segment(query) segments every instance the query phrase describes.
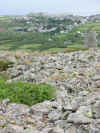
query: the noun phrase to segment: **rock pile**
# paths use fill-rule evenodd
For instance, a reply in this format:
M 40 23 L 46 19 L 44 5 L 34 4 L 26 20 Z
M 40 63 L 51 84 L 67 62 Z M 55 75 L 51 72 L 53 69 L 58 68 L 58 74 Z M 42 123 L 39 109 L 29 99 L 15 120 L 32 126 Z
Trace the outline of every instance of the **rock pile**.
M 11 103 L 9 103 L 9 99 L 6 99 L 0 103 L 0 133 L 100 133 L 100 50 L 90 50 L 86 51 L 81 51 L 70 53 L 61 53 L 53 55 L 37 56 L 28 55 L 24 56 L 24 55 L 19 58 L 13 57 L 13 60 L 16 60 L 16 62 L 12 68 L 8 68 L 6 72 L 10 78 L 8 81 L 10 82 L 14 80 L 23 80 L 29 82 L 41 83 L 44 82 L 48 83 L 58 88 L 57 95 L 55 99 L 51 99 L 51 101 L 46 101 L 42 103 L 37 104 L 30 107 L 26 105 Z

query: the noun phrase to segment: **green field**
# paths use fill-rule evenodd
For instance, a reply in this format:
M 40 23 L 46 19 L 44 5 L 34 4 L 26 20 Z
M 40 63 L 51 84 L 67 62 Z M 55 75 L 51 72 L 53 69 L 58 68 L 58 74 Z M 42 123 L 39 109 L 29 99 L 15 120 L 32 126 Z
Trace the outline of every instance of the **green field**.
M 98 34 L 98 31 L 100 34 L 100 22 L 96 22 L 98 23 L 89 23 L 81 26 L 77 28 L 76 29 L 82 32 L 84 32 L 89 29 L 95 30 Z
M 25 24 L 21 22 L 22 23 L 13 23 L 12 19 L 14 18 L 10 16 L 5 16 L 7 17 L 0 17 L 0 28 L 3 29 L 7 30 L 7 32 L 0 32 L 0 50 L 5 50 L 14 51 L 18 50 L 39 51 L 47 51 L 56 52 L 72 49 L 76 49 L 74 50 L 80 49 L 84 49 L 84 39 L 78 32 L 79 30 L 82 34 L 85 32 L 89 29 L 95 30 L 97 32 L 97 36 L 100 37 L 100 22 L 96 23 L 88 23 L 75 28 L 71 31 L 70 32 L 61 34 L 62 33 L 56 33 L 56 35 L 51 33 L 47 33 L 31 32 L 26 32 L 20 31 L 22 32 L 16 32 L 14 29 L 17 27 L 22 27 L 26 26 Z M 70 44 L 65 44 L 66 40 L 68 42 L 73 42 Z M 50 39 L 52 40 L 49 40 Z

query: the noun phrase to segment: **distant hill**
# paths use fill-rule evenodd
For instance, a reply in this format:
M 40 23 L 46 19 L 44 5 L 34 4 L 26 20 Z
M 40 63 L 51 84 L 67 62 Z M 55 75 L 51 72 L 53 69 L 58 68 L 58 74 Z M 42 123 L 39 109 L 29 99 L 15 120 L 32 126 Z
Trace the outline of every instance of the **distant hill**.
M 88 17 L 69 15 L 65 15 L 67 14 L 61 15 L 51 15 L 40 13 L 31 13 L 25 16 L 1 16 L 0 19 L 0 49 L 3 50 L 25 50 L 38 51 L 51 50 L 55 51 L 59 49 L 60 50 L 71 48 L 83 48 L 84 32 L 85 32 L 89 29 L 92 29 L 96 31 L 97 33 L 98 44 L 99 46 L 100 34 L 100 15 L 93 15 Z

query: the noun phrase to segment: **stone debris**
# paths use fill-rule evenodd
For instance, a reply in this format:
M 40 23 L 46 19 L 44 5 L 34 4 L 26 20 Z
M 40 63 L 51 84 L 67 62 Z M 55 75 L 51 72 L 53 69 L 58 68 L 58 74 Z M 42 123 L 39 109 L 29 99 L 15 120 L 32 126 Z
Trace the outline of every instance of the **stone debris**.
M 13 67 L 7 69 L 6 73 L 10 76 L 8 82 L 15 80 L 19 80 L 20 79 L 28 82 L 39 83 L 43 83 L 45 82 L 52 85 L 58 89 L 56 98 L 49 101 L 45 101 L 37 104 L 30 107 L 22 104 L 10 103 L 9 99 L 6 99 L 0 102 L 0 133 L 100 133 L 100 63 L 98 59 L 100 56 L 100 50 L 95 49 L 94 54 L 92 57 L 90 51 L 79 51 L 71 53 L 61 53 L 53 55 L 47 55 L 43 56 L 43 55 L 38 56 L 26 55 L 25 58 L 23 54 L 20 58 L 13 57 L 13 59 L 9 58 L 11 60 L 16 60 L 16 64 L 13 65 Z M 26 59 L 30 59 L 31 63 L 22 63 L 21 61 Z M 6 54 L 1 57 L 6 59 Z

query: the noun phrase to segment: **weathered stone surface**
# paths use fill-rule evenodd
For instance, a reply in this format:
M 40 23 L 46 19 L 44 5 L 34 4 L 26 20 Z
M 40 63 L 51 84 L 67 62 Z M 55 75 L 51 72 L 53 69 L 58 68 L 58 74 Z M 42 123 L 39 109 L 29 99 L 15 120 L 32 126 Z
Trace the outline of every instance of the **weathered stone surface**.
M 35 115 L 41 115 L 49 113 L 50 110 L 52 106 L 52 103 L 49 101 L 45 101 L 45 102 L 34 105 L 30 108 L 28 112 Z
M 98 119 L 99 117 L 100 119 L 100 101 L 96 101 L 96 102 L 93 106 L 92 104 L 92 109 L 93 117 Z
M 49 130 L 49 133 L 64 133 L 64 130 L 58 127 L 53 128 L 50 132 Z
M 49 120 L 54 121 L 61 119 L 61 112 L 55 111 L 51 111 L 53 112 L 50 112 L 48 116 Z
M 77 131 L 76 127 L 73 126 L 65 130 L 65 133 L 77 133 Z
M 0 102 L 0 133 L 9 133 L 7 132 L 14 133 L 87 133 L 85 132 L 92 133 L 100 133 L 100 64 L 99 60 L 100 54 L 100 50 L 95 50 L 91 49 L 88 51 L 79 51 L 71 53 L 59 53 L 54 55 L 42 56 L 32 56 L 32 54 L 24 57 L 24 54 L 21 58 L 16 58 L 16 62 L 13 67 L 9 68 L 6 72 L 9 76 L 9 82 L 20 79 L 25 81 L 37 83 L 41 83 L 45 82 L 50 84 L 57 88 L 57 94 L 56 98 L 49 101 L 45 101 L 41 103 L 34 105 L 30 107 L 26 105 L 20 104 L 10 103 L 9 99 L 6 99 Z M 1 58 L 4 59 L 8 55 L 4 54 Z M 26 58 L 30 60 L 30 62 L 26 62 Z
M 86 124 L 91 123 L 91 120 L 87 117 L 80 113 L 73 113 L 68 116 L 68 121 L 69 123 L 82 124 Z

